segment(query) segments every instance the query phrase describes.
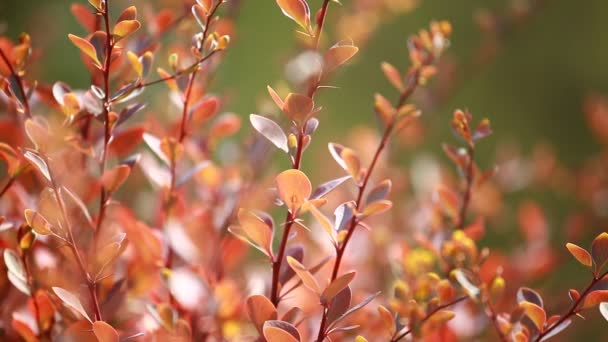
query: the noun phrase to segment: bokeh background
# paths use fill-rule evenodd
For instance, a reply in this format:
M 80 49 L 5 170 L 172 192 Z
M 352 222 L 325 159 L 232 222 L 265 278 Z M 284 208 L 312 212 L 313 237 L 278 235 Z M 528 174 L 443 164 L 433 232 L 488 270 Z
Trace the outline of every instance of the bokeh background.
M 413 5 L 412 9 L 389 18 L 373 33 L 356 58 L 332 83 L 341 89 L 322 91 L 317 99 L 324 107 L 323 122 L 312 148 L 322 150 L 328 140 L 339 141 L 345 138 L 348 129 L 361 125 L 377 125 L 372 109 L 374 92 L 395 96 L 379 69 L 380 63 L 386 60 L 403 69 L 408 63 L 406 43 L 407 36 L 428 25 L 432 19 L 446 19 L 453 23 L 454 30 L 448 59 L 452 69 L 447 77 L 451 79 L 451 86 L 440 101 L 428 107 L 424 115 L 426 139 L 414 147 L 402 143 L 393 154 L 396 162 L 406 165 L 421 154 L 433 155 L 444 163 L 440 143 L 453 140 L 448 122 L 454 108 L 468 108 L 477 118 L 488 117 L 496 133 L 480 147 L 479 164 L 488 167 L 496 158 L 497 144 L 512 144 L 524 155 L 532 153 L 539 142 L 547 143 L 566 167 L 577 168 L 603 148 L 592 136 L 583 111 L 585 99 L 591 94 L 608 94 L 608 0 L 573 1 L 569 0 L 528 1 L 486 0 L 447 1 L 443 0 L 402 0 Z M 266 98 L 266 86 L 284 78 L 284 64 L 294 53 L 294 25 L 283 16 L 273 0 L 242 0 L 243 4 L 236 21 L 238 34 L 221 69 L 215 87 L 232 95 L 227 109 L 244 116 L 259 110 L 261 100 Z M 87 86 L 89 80 L 78 56 L 66 36 L 67 32 L 81 33 L 82 29 L 69 13 L 70 0 L 1 0 L 0 5 L 0 33 L 16 38 L 21 31 L 28 31 L 32 36 L 34 46 L 42 48 L 46 68 L 34 65 L 36 78 L 45 84 L 63 80 L 75 88 Z M 569 195 L 532 186 L 505 195 L 505 202 L 515 205 L 524 199 L 536 200 L 544 211 L 556 246 L 563 245 L 565 220 L 569 209 L 583 205 Z M 528 285 L 548 293 L 565 290 L 568 286 L 581 287 L 588 275 L 571 261 L 558 274 Z M 506 250 L 519 239 L 514 218 L 489 229 L 489 234 L 483 244 Z M 576 335 L 591 341 L 606 333 L 606 322 L 593 312 L 593 319 L 577 330 Z M 485 13 L 495 13 L 498 19 L 495 33 L 484 33 L 479 26 Z M 315 174 L 315 153 L 308 153 L 304 163 Z M 177 1 L 157 0 L 153 6 L 169 6 Z M 318 8 L 321 0 L 308 0 L 312 8 Z M 488 58 L 482 58 L 479 51 L 492 51 Z M 602 226 L 589 228 L 594 232 L 606 229 Z M 529 12 L 519 18 L 512 13 Z M 580 243 L 585 246 L 592 233 Z M 133 1 L 121 1 L 124 7 Z M 346 8 L 350 0 L 341 0 Z M 567 341 L 573 334 L 562 336 Z

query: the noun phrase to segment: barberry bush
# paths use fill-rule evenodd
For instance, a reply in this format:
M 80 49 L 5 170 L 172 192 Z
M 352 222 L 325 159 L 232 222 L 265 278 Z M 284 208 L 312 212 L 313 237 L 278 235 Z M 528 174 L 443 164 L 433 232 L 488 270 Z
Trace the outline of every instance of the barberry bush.
M 548 144 L 538 144 L 530 157 L 489 138 L 494 128 L 486 117 L 465 108 L 431 116 L 454 133 L 432 149 L 439 153 L 403 164 L 401 156 L 419 146 L 433 126 L 423 118 L 455 90 L 455 69 L 450 47 L 459 28 L 440 18 L 405 36 L 381 36 L 408 51 L 397 60 L 381 62 L 377 70 L 390 88 L 369 97 L 365 128 L 354 128 L 345 118 L 327 140 L 319 131 L 334 113 L 323 106 L 326 92 L 347 102 L 355 88 L 343 79 L 384 21 L 400 22 L 400 14 L 415 9 L 417 1 L 275 0 L 266 16 L 278 16 L 293 26 L 293 42 L 273 42 L 294 47 L 285 65 L 284 80 L 264 79 L 259 105 L 246 116 L 228 111 L 239 96 L 220 80 L 228 58 L 247 60 L 247 55 L 230 53 L 242 40 L 267 38 L 239 32 L 235 22 L 249 0 L 154 1 L 134 4 L 118 0 L 92 0 L 73 3 L 69 9 L 81 28 L 61 36 L 70 46 L 60 53 L 79 56 L 81 64 L 69 67 L 88 81 L 85 87 L 37 80 L 37 75 L 49 65 L 37 42 L 46 39 L 26 34 L 0 36 L 0 158 L 0 246 L 3 258 L 0 275 L 0 339 L 8 341 L 392 341 L 453 341 L 460 340 L 543 341 L 564 336 L 608 315 L 608 232 L 584 228 L 589 224 L 601 224 L 606 205 L 605 153 L 593 156 L 579 169 L 560 162 Z M 486 63 L 496 55 L 501 38 L 540 9 L 515 7 L 508 14 L 475 13 L 483 36 L 474 65 Z M 580 204 L 566 218 L 564 235 L 549 229 L 549 219 L 537 198 L 523 196 L 513 205 L 504 204 L 506 195 L 528 187 L 544 188 L 547 193 L 578 198 Z M 592 93 L 581 106 L 596 140 L 603 144 L 608 138 L 608 99 Z M 581 279 L 573 289 L 563 277 L 574 274 Z M 478 158 L 497 145 L 493 158 Z M 557 278 L 541 290 L 532 287 Z M 512 227 L 500 235 L 492 231 Z

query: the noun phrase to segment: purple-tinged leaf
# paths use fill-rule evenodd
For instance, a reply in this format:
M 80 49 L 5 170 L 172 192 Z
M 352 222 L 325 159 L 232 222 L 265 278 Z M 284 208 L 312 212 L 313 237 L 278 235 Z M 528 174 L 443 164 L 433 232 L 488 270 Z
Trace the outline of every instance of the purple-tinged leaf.
M 310 199 L 315 199 L 320 198 L 326 195 L 332 191 L 347 180 L 351 178 L 351 176 L 346 176 L 328 181 L 318 186 L 314 191 Z
M 282 150 L 287 153 L 289 151 L 288 142 L 287 138 L 284 132 L 278 124 L 274 121 L 262 116 L 254 114 L 250 114 L 250 121 L 252 125 L 258 132 L 272 143 L 278 148 Z

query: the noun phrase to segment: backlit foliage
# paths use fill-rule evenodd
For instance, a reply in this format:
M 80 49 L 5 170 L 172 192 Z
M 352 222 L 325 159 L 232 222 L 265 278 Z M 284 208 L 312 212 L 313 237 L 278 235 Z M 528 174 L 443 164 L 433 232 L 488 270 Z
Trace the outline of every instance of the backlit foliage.
M 590 310 L 597 310 L 608 320 L 608 233 L 600 232 L 587 247 L 574 227 L 565 248 L 554 250 L 550 245 L 547 219 L 537 202 L 523 201 L 516 215 L 525 243 L 515 251 L 490 251 L 483 237 L 502 214 L 501 194 L 528 181 L 559 189 L 550 177 L 558 171 L 580 182 L 580 192 L 568 190 L 592 206 L 606 189 L 602 165 L 591 164 L 582 171 L 566 170 L 541 146 L 527 163 L 532 179 L 516 180 L 523 172 L 476 163 L 477 149 L 492 133 L 490 121 L 456 109 L 444 124 L 451 127 L 457 140 L 446 137 L 443 151 L 452 168 L 435 165 L 412 166 L 412 176 L 388 162 L 392 138 L 407 140 L 422 129 L 419 118 L 425 106 L 414 94 L 442 90 L 430 83 L 447 67 L 440 62 L 449 51 L 452 25 L 439 19 L 409 37 L 394 37 L 395 43 L 405 43 L 409 54 L 402 61 L 384 62 L 378 68 L 394 91 L 370 98 L 370 121 L 376 117 L 380 132 L 355 131 L 351 140 L 326 142 L 327 150 L 304 163 L 304 156 L 325 116 L 331 115 L 317 95 L 321 92 L 349 93 L 348 83 L 338 88 L 331 77 L 349 67 L 381 21 L 413 9 L 418 1 L 320 1 L 317 9 L 305 0 L 276 0 L 277 12 L 293 22 L 298 50 L 286 67 L 286 80 L 263 89 L 269 105 L 246 118 L 223 110 L 231 96 L 211 87 L 234 38 L 238 37 L 233 20 L 241 0 L 177 1 L 179 6 L 164 8 L 153 2 L 143 12 L 118 0 L 91 0 L 72 4 L 71 11 L 83 29 L 65 36 L 74 47 L 64 53 L 79 55 L 91 84 L 81 90 L 62 82 L 38 83 L 29 70 L 45 67 L 44 52 L 37 49 L 28 34 L 0 38 L 2 180 L 0 194 L 0 244 L 4 258 L 0 287 L 2 340 L 49 341 L 344 341 L 467 340 L 483 336 L 503 341 L 543 341 L 567 329 Z M 553 271 L 569 252 L 587 274 L 587 286 L 563 291 L 566 304 L 524 286 Z M 590 97 L 584 108 L 594 133 L 602 143 L 608 139 L 608 102 L 599 96 Z M 496 164 L 525 163 L 523 155 L 498 153 Z M 286 169 L 277 171 L 269 162 L 270 151 L 275 151 Z M 317 183 L 313 171 L 325 176 L 334 163 L 338 172 Z M 410 197 L 411 186 L 423 189 L 415 198 Z M 579 214 L 571 223 L 592 221 Z

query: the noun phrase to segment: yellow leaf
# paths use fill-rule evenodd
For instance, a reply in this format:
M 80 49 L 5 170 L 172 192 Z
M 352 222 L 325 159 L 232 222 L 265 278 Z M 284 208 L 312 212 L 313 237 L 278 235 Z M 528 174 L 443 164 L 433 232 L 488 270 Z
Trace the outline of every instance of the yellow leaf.
M 141 25 L 139 21 L 135 20 L 124 20 L 120 22 L 119 22 L 114 26 L 113 33 L 116 36 L 120 39 L 125 37 L 133 33 L 139 29 Z
M 101 64 L 97 56 L 96 50 L 92 44 L 87 40 L 72 34 L 68 34 L 68 37 L 76 47 L 77 47 L 86 55 L 93 60 L 98 67 L 101 67 Z

